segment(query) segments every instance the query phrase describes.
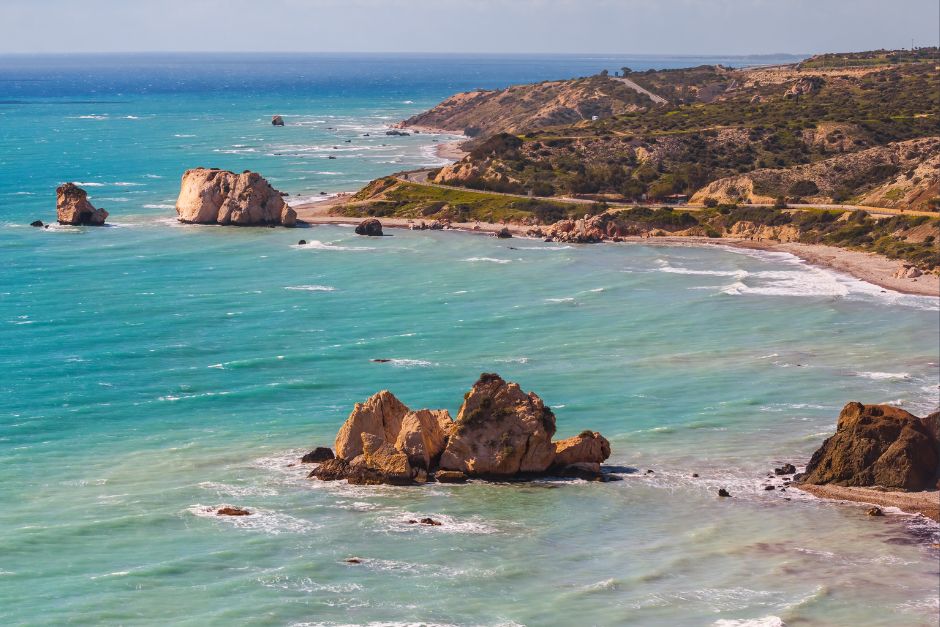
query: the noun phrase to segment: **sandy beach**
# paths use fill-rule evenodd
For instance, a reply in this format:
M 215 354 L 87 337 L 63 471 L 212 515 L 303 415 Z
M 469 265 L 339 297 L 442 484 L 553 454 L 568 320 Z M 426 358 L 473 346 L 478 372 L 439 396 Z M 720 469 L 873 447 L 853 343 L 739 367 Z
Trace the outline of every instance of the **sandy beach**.
M 940 522 L 940 491 L 911 492 L 883 491 L 872 488 L 862 487 L 849 487 L 829 485 L 815 485 L 803 484 L 793 486 L 817 497 L 833 500 L 844 501 L 876 505 L 882 507 L 895 507 L 907 513 L 919 513 L 935 521 Z
M 837 271 L 890 290 L 908 294 L 940 297 L 940 276 L 933 274 L 925 274 L 915 279 L 898 278 L 894 276 L 901 262 L 876 254 L 813 244 L 761 242 L 745 239 L 665 236 L 661 237 L 626 237 L 623 242 L 634 243 L 675 245 L 724 246 L 789 253 L 813 265 Z M 334 208 L 347 202 L 350 194 L 344 193 L 319 202 L 302 204 L 292 207 L 297 211 L 299 219 L 312 225 L 321 224 L 359 224 L 361 218 L 329 215 Z M 451 223 L 450 229 L 491 234 L 506 228 L 516 236 L 524 236 L 531 226 L 512 224 L 497 224 L 482 222 Z M 419 218 L 381 218 L 384 227 L 410 229 L 414 224 L 422 222 Z

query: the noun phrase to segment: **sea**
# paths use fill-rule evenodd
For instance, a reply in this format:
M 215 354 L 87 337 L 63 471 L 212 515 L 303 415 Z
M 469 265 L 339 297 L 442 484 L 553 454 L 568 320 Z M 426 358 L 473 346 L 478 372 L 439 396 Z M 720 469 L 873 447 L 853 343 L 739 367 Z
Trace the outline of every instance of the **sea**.
M 938 408 L 940 313 L 936 298 L 903 295 L 775 253 L 656 244 L 564 245 L 524 239 L 501 240 L 472 233 L 391 231 L 388 237 L 363 239 L 344 226 L 279 229 L 180 225 L 173 210 L 182 172 L 196 166 L 259 171 L 297 203 L 351 190 L 392 171 L 443 164 L 434 149 L 450 135 L 385 136 L 388 127 L 458 91 L 593 74 L 601 70 L 774 63 L 791 58 L 600 56 L 198 55 L 0 56 L 0 625 L 552 625 L 755 626 L 936 625 L 940 571 L 937 524 L 889 508 L 880 519 L 866 516 L 866 506 L 820 501 L 766 476 L 784 462 L 802 466 L 834 428 L 841 406 L 850 401 L 897 404 L 920 416 Z M 482 372 L 495 372 L 540 395 L 557 415 L 558 438 L 597 429 L 611 441 L 614 483 L 548 479 L 529 483 L 362 487 L 308 480 L 302 453 L 329 444 L 354 404 L 388 388 L 409 406 L 456 409 Z M 111 214 L 108 227 L 29 227 L 31 221 L 54 222 L 56 185 L 74 180 Z M 251 517 L 214 516 L 223 504 L 250 509 Z M 427 515 L 443 523 L 432 527 L 407 522 Z

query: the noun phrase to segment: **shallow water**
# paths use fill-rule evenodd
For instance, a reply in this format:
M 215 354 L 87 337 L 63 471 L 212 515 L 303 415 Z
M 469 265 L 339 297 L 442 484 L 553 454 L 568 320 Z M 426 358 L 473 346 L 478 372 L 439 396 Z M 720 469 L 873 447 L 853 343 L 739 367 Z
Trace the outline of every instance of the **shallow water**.
M 938 301 L 895 294 L 775 253 L 653 245 L 568 246 L 457 233 L 394 231 L 391 237 L 365 239 L 338 225 L 294 230 L 180 226 L 139 199 L 115 215 L 113 227 L 33 229 L 20 224 L 47 208 L 37 200 L 48 182 L 72 177 L 57 166 L 37 173 L 37 181 L 0 181 L 30 193 L 24 206 L 5 205 L 0 253 L 0 624 L 210 624 L 673 625 L 934 625 L 938 608 L 938 526 L 896 513 L 869 519 L 863 506 L 835 506 L 792 491 L 763 491 L 763 476 L 780 462 L 806 463 L 847 401 L 894 402 L 922 415 L 938 405 Z M 411 406 L 456 408 L 479 373 L 494 371 L 541 395 L 557 414 L 559 438 L 592 427 L 609 437 L 623 481 L 605 484 L 564 481 L 409 488 L 352 486 L 307 481 L 307 468 L 289 465 L 315 445 L 328 445 L 353 404 L 386 387 Z M 125 183 L 150 172 L 134 163 L 101 162 L 100 180 Z M 222 519 L 205 511 L 223 504 L 248 507 L 254 516 Z M 139 196 L 172 195 L 168 174 Z M 441 527 L 409 526 L 407 519 L 427 516 L 444 521 Z M 4 137 L 26 131 L 2 121 Z M 717 499 L 717 488 L 728 488 L 735 498 Z

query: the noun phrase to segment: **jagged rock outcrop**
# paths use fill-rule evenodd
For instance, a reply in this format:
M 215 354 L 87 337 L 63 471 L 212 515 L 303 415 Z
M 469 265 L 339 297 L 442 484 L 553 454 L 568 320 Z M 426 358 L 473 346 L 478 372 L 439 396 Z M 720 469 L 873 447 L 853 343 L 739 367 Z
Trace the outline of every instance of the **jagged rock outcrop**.
M 816 92 L 825 82 L 821 77 L 815 76 L 799 78 L 784 94 L 784 98 L 797 98 L 804 95 L 809 95 Z
M 350 461 L 346 476 L 348 483 L 363 485 L 374 485 L 381 484 L 404 485 L 411 483 L 414 478 L 414 473 L 406 455 L 399 451 L 382 437 L 362 432 L 361 437 L 362 454 Z
M 447 438 L 453 429 L 453 421 L 449 413 L 445 410 L 433 410 L 423 409 L 406 414 L 402 420 L 400 430 L 395 441 L 395 448 L 404 453 L 412 466 L 419 467 L 428 470 L 437 462 L 444 449 Z
M 68 225 L 78 225 L 99 226 L 104 224 L 109 214 L 102 208 L 95 208 L 87 199 L 87 192 L 73 183 L 69 182 L 58 187 L 56 191 L 57 195 L 57 220 L 59 224 Z
M 285 203 L 282 194 L 271 186 L 267 180 L 258 173 L 247 171 L 240 174 L 218 169 L 196 168 L 185 172 L 182 178 L 180 192 L 176 205 L 179 221 L 189 223 L 249 226 L 272 225 L 292 226 L 296 225 L 296 212 Z
M 383 390 L 369 398 L 365 403 L 356 403 L 353 410 L 338 432 L 334 444 L 335 455 L 346 460 L 352 460 L 363 452 L 361 435 L 365 433 L 380 437 L 383 441 L 395 443 L 402 426 L 403 418 L 411 411 L 388 390 Z
M 825 441 L 812 457 L 804 474 L 798 477 L 801 483 L 822 485 L 831 484 L 842 486 L 876 486 L 908 490 L 920 490 L 933 489 L 940 474 L 940 445 L 936 433 L 940 430 L 938 413 L 921 419 L 899 408 L 888 405 L 865 405 L 852 401 L 844 407 L 839 417 L 836 433 Z
M 584 463 L 599 464 L 605 461 L 610 455 L 611 451 L 609 441 L 598 432 L 584 431 L 574 437 L 559 441 L 554 443 L 555 453 L 553 465 L 560 468 L 572 465 Z
M 572 243 L 596 243 L 609 239 L 639 234 L 639 231 L 620 224 L 612 214 L 604 213 L 596 215 L 585 214 L 583 218 L 575 220 L 567 219 L 559 221 L 543 229 L 537 229 L 538 236 L 543 236 L 549 241 Z M 535 229 L 531 232 L 535 235 Z
M 505 381 L 496 374 L 483 374 L 466 395 L 456 422 L 447 411 L 426 409 L 411 411 L 388 391 L 379 392 L 364 403 L 358 403 L 340 429 L 335 442 L 336 458 L 328 458 L 329 449 L 317 448 L 323 461 L 307 476 L 326 481 L 345 479 L 354 484 L 421 484 L 432 479 L 442 483 L 461 483 L 470 478 L 529 478 L 550 473 L 593 480 L 609 480 L 616 478 L 602 472 L 600 464 L 610 456 L 610 443 L 598 433 L 589 431 L 559 442 L 551 442 L 555 429 L 555 416 L 536 394 L 523 392 L 518 384 Z M 311 453 L 301 461 L 307 462 Z
M 555 432 L 555 415 L 536 394 L 523 392 L 518 384 L 506 382 L 496 374 L 483 374 L 467 395 L 456 419 L 454 432 L 448 442 L 440 461 L 440 468 L 447 470 L 459 470 L 470 476 L 509 476 L 524 473 L 541 473 L 546 471 L 554 462 L 554 446 L 551 439 Z
M 355 229 L 355 233 L 359 235 L 378 237 L 383 236 L 382 224 L 378 219 L 370 218 L 362 221 Z

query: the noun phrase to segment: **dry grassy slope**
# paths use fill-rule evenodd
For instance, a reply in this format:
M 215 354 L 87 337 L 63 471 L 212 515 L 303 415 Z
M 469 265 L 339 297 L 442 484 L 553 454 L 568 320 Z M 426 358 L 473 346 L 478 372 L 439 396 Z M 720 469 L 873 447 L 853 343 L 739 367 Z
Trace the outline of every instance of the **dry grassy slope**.
M 841 187 L 856 187 L 853 182 L 866 179 L 861 195 L 854 199 L 856 204 L 884 207 L 902 207 L 916 210 L 925 208 L 928 200 L 940 193 L 940 137 L 929 137 L 887 144 L 852 153 L 844 154 L 811 164 L 779 169 L 759 169 L 744 175 L 722 178 L 707 185 L 693 195 L 692 202 L 701 202 L 709 196 L 721 202 L 772 202 L 777 196 L 790 196 L 792 186 L 799 181 L 812 181 L 818 188 L 818 194 L 803 197 L 808 202 L 831 203 L 834 195 Z
M 515 133 L 544 127 L 576 123 L 596 116 L 605 118 L 652 105 L 652 100 L 621 83 L 602 76 L 594 76 L 586 78 L 513 86 L 503 90 L 466 92 L 454 95 L 428 111 L 412 117 L 398 125 L 403 128 L 411 126 L 428 127 L 463 133 L 468 128 L 478 129 L 478 134 L 485 136 L 499 132 Z

